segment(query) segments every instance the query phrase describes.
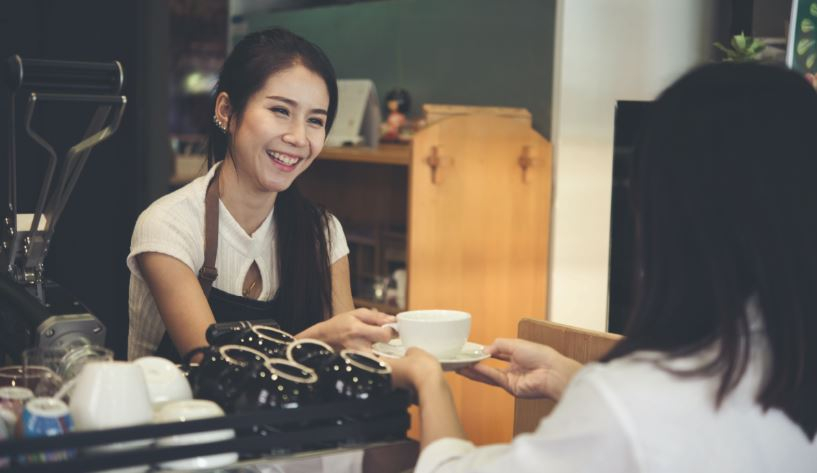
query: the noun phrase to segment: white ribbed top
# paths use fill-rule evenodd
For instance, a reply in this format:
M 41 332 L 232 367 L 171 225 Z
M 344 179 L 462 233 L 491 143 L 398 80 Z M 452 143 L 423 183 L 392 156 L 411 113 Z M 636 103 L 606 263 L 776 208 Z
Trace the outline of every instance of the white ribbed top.
M 145 252 L 156 252 L 169 255 L 184 263 L 196 274 L 204 262 L 204 221 L 205 197 L 207 185 L 218 166 L 213 166 L 206 176 L 199 177 L 184 187 L 157 200 L 142 213 L 137 221 L 133 234 L 127 264 L 131 272 L 129 295 L 129 317 L 128 358 L 133 359 L 154 353 L 164 333 L 165 329 L 152 295 L 137 266 L 135 256 Z M 245 276 L 253 261 L 257 262 L 261 274 L 262 288 L 259 300 L 271 300 L 279 286 L 275 251 L 275 227 L 271 212 L 260 226 L 252 235 L 248 235 L 233 217 L 223 203 L 219 200 L 219 236 L 216 264 L 219 275 L 212 286 L 230 294 L 241 295 Z M 331 244 L 328 249 L 331 264 L 348 254 L 349 250 L 340 222 L 331 215 L 329 233 Z

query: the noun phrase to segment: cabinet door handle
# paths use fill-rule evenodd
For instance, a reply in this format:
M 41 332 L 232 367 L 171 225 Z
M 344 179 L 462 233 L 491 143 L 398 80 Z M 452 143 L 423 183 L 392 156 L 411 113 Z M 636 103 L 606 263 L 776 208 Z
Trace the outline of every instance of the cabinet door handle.
M 530 147 L 528 146 L 524 146 L 521 154 L 518 159 L 518 164 L 522 171 L 522 182 L 525 183 L 527 182 L 527 170 L 533 165 L 532 160 L 529 155 Z
M 428 165 L 431 171 L 431 183 L 436 185 L 436 178 L 437 170 L 440 164 L 440 159 L 438 154 L 438 150 L 437 146 L 432 146 L 430 155 L 425 159 L 426 164 Z

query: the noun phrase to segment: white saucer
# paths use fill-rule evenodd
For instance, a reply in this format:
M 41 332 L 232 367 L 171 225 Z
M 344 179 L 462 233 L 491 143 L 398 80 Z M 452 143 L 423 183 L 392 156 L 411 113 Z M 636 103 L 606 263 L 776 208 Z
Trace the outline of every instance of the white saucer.
M 484 346 L 479 344 L 470 342 L 466 343 L 458 354 L 448 357 L 439 360 L 444 370 L 448 371 L 455 370 L 474 364 L 491 356 L 484 351 Z M 388 343 L 375 343 L 372 347 L 374 353 L 387 358 L 402 358 L 405 354 L 406 348 L 402 345 L 402 341 L 398 338 L 392 340 Z

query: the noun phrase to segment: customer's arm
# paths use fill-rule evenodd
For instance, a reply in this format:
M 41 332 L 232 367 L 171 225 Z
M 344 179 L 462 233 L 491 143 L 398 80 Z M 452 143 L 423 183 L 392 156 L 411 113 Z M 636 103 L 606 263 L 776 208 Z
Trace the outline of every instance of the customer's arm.
M 409 348 L 404 358 L 387 361 L 392 365 L 394 385 L 398 387 L 415 391 L 417 395 L 420 407 L 421 435 L 421 447 L 423 448 L 437 440 L 445 438 L 454 438 L 465 439 L 464 431 L 458 417 L 450 389 L 443 375 L 442 369 L 438 360 L 426 352 L 416 348 Z
M 511 444 L 496 444 L 477 447 L 453 434 L 425 433 L 426 428 L 439 429 L 439 414 L 448 419 L 454 413 L 452 405 L 447 411 L 425 414 L 428 398 L 420 400 L 423 446 L 414 473 L 554 473 L 581 472 L 632 473 L 648 471 L 639 460 L 636 447 L 639 443 L 630 413 L 613 392 L 608 383 L 616 380 L 610 376 L 606 381 L 598 377 L 599 366 L 594 366 L 583 370 L 576 376 L 553 412 L 541 421 L 535 433 L 516 436 Z M 447 437 L 431 442 L 427 439 L 434 435 Z

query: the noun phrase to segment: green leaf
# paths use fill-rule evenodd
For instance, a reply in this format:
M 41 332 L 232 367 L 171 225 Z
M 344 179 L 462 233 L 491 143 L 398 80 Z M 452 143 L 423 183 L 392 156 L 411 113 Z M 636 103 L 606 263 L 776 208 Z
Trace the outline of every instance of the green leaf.
M 808 33 L 812 31 L 813 31 L 815 26 L 813 21 L 812 20 L 808 18 L 804 18 L 801 22 L 801 31 L 804 33 Z
M 813 67 L 817 61 L 817 53 L 811 53 L 806 60 L 805 64 L 807 69 L 812 70 Z
M 746 45 L 746 38 L 743 33 L 740 34 L 733 37 L 731 42 L 733 47 L 737 50 L 745 49 Z
M 755 39 L 747 49 L 747 52 L 752 55 L 755 55 L 759 53 L 764 50 L 766 46 L 763 42 L 763 41 Z
M 804 55 L 812 48 L 817 44 L 817 41 L 807 38 L 803 38 L 797 43 L 796 50 L 798 55 Z
M 817 2 L 810 4 L 809 10 L 811 15 L 817 17 Z

